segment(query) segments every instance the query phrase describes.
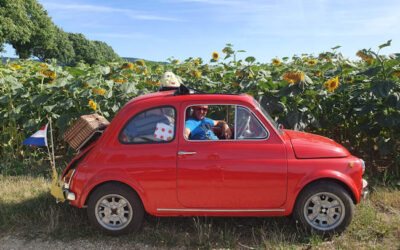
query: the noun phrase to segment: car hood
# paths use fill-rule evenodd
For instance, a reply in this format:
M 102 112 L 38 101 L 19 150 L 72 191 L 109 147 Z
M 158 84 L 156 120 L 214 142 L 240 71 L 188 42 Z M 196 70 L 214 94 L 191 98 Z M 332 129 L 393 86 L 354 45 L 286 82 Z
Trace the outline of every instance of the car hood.
M 309 133 L 302 132 L 290 130 L 284 130 L 285 132 L 290 138 L 291 143 L 294 149 L 295 154 L 297 158 L 305 159 L 320 158 L 337 158 L 346 157 L 350 155 L 350 154 L 344 147 L 330 139 L 325 137 Z

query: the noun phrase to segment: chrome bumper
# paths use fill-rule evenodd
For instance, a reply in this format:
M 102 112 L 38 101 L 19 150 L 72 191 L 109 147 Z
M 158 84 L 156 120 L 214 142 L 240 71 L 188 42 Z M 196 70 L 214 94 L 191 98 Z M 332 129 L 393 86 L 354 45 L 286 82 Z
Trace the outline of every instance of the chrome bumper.
M 76 199 L 75 193 L 71 192 L 68 190 L 64 190 L 63 193 L 66 200 L 68 200 L 72 201 Z
M 368 182 L 364 179 L 362 179 L 362 183 L 363 183 L 361 194 L 364 200 L 366 198 L 369 192 L 367 188 Z

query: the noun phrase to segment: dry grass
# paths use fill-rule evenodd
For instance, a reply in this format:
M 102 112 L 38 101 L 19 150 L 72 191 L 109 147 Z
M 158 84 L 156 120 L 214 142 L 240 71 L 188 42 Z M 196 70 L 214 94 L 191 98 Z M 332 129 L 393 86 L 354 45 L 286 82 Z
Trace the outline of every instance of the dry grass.
M 400 190 L 378 188 L 373 190 L 370 197 L 357 206 L 354 220 L 346 231 L 329 239 L 325 239 L 316 235 L 307 235 L 289 218 L 240 218 L 182 217 L 158 218 L 147 215 L 142 228 L 138 233 L 114 238 L 101 235 L 89 226 L 85 209 L 78 209 L 66 204 L 56 204 L 54 199 L 49 195 L 50 185 L 50 180 L 40 177 L 29 177 L 25 176 L 13 177 L 0 176 L 0 240 L 9 234 L 17 234 L 27 239 L 32 238 L 55 239 L 63 241 L 67 244 L 72 240 L 87 240 L 110 242 L 116 246 L 120 244 L 137 243 L 158 248 L 198 248 L 209 249 L 213 248 L 268 249 L 355 249 L 400 249 Z

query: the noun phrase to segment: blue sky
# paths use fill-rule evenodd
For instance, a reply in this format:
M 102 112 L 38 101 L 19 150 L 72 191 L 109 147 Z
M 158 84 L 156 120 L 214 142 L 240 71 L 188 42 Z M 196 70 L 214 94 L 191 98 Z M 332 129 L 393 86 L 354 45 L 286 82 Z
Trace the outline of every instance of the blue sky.
M 391 47 L 383 49 L 382 54 L 396 53 L 400 52 L 400 0 L 394 0 L 307 0 L 244 0 L 140 0 L 39 0 L 55 24 L 65 31 L 84 34 L 88 39 L 103 41 L 110 45 L 120 56 L 140 58 L 157 61 L 164 61 L 168 58 L 173 57 L 182 61 L 189 57 L 201 57 L 208 62 L 213 51 L 221 52 L 227 42 L 233 44 L 234 48 L 246 50 L 243 56 L 254 56 L 259 62 L 269 62 L 273 58 L 279 58 L 307 53 L 317 55 L 337 45 L 343 46 L 338 50 L 354 60 L 356 51 L 363 48 L 371 48 L 375 50 L 389 39 L 393 39 Z M 13 56 L 13 49 L 6 45 L 7 52 L 3 56 Z

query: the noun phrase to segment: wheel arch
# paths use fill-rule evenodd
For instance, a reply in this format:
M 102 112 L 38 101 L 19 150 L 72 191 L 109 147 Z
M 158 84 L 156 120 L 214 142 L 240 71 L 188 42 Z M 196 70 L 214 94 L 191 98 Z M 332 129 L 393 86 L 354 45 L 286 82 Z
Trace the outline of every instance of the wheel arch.
M 84 206 L 87 206 L 88 201 L 90 198 L 90 197 L 95 191 L 96 190 L 105 185 L 110 184 L 120 185 L 125 187 L 133 191 L 138 196 L 142 203 L 146 211 L 146 205 L 143 198 L 138 190 L 134 189 L 136 188 L 122 181 L 118 180 L 109 180 L 101 182 L 97 183 L 94 187 L 93 186 L 85 197 Z
M 323 182 L 330 183 L 335 183 L 339 185 L 345 189 L 345 190 L 350 196 L 354 204 L 357 204 L 357 200 L 355 195 L 351 188 L 344 182 L 338 179 L 327 177 L 323 178 L 317 179 L 311 181 L 302 187 L 300 191 L 297 193 L 295 201 L 293 205 L 295 206 L 296 202 L 297 202 L 299 197 L 304 190 L 313 185 L 315 185 L 319 183 L 325 183 Z

